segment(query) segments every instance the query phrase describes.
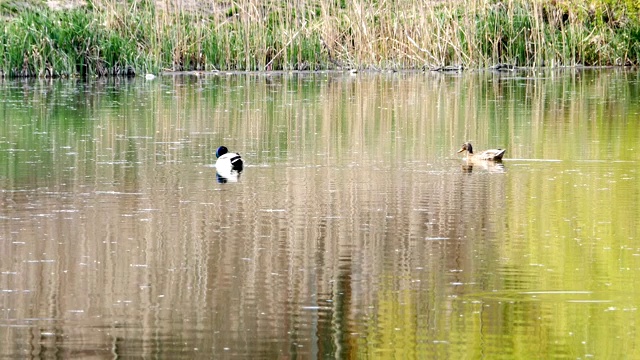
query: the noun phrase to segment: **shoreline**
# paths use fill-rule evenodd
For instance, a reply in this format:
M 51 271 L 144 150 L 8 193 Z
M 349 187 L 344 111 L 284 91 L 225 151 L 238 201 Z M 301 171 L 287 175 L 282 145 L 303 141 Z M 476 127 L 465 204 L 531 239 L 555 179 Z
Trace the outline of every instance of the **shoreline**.
M 348 69 L 306 70 L 232 70 L 226 71 L 222 70 L 208 71 L 161 71 L 156 74 L 151 73 L 143 74 L 138 74 L 131 76 L 118 76 L 125 78 L 137 78 L 141 79 L 146 77 L 148 81 L 152 81 L 158 77 L 170 76 L 174 77 L 187 76 L 200 77 L 233 76 L 247 75 L 252 76 L 278 76 L 295 75 L 340 74 L 356 76 L 359 74 L 372 74 L 376 75 L 381 74 L 429 74 L 458 75 L 485 72 L 504 75 L 531 72 L 578 71 L 616 70 L 635 71 L 640 71 L 640 66 L 634 65 L 617 66 L 613 65 L 603 66 L 579 66 L 537 67 L 520 67 L 510 70 L 497 70 L 490 67 L 478 68 L 468 68 L 463 70 L 451 71 L 426 70 L 418 69 L 379 70 L 373 69 L 354 70 Z M 44 79 L 42 77 L 7 77 L 0 70 L 0 79 L 15 80 L 24 79 Z M 70 76 L 68 77 L 46 77 L 45 79 L 82 79 L 78 76 Z M 100 77 L 90 77 L 87 79 L 100 79 Z
M 427 74 L 462 74 L 488 72 L 498 74 L 503 74 L 529 72 L 544 72 L 555 71 L 578 70 L 617 70 L 640 71 L 640 66 L 633 65 L 619 66 L 610 65 L 608 66 L 562 66 L 553 68 L 547 67 L 518 67 L 512 70 L 496 70 L 489 67 L 479 68 L 471 68 L 458 71 L 445 71 L 414 69 L 382 70 L 366 69 L 362 70 L 340 69 L 318 70 L 280 70 L 262 71 L 258 70 L 238 71 L 163 71 L 153 76 L 192 76 L 196 77 L 205 76 L 231 76 L 244 75 L 267 76 L 297 75 L 320 74 L 347 74 L 351 75 L 366 74 L 418 74 L 422 73 Z M 140 75 L 139 77 L 144 77 L 144 75 Z

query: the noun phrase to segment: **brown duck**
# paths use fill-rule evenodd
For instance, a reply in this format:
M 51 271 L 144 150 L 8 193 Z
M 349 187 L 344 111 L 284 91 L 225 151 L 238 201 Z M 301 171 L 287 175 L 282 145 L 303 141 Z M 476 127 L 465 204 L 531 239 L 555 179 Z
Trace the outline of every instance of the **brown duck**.
M 467 160 L 474 160 L 497 161 L 501 161 L 503 156 L 507 149 L 493 149 L 487 150 L 477 153 L 477 154 L 473 152 L 473 148 L 471 142 L 467 142 L 462 145 L 462 148 L 458 152 L 458 153 L 466 151 L 467 153 Z

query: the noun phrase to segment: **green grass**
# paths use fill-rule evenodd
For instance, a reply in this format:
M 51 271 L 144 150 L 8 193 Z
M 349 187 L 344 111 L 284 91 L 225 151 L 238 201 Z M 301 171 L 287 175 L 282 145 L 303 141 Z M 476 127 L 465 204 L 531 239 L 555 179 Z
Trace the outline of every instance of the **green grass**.
M 0 37 L 0 69 L 9 76 L 100 76 L 125 74 L 129 68 L 138 73 L 166 71 L 205 70 L 312 70 L 340 68 L 397 69 L 413 69 L 462 64 L 469 68 L 505 63 L 521 66 L 636 65 L 640 62 L 640 4 L 637 0 L 588 2 L 571 0 L 566 2 L 539 1 L 429 2 L 414 0 L 400 0 L 393 2 L 350 2 L 330 0 L 312 0 L 301 2 L 292 0 L 268 1 L 251 0 L 195 2 L 190 6 L 172 2 L 99 0 L 71 10 L 51 10 L 41 2 L 26 3 L 3 0 L 0 4 L 0 16 L 5 19 Z

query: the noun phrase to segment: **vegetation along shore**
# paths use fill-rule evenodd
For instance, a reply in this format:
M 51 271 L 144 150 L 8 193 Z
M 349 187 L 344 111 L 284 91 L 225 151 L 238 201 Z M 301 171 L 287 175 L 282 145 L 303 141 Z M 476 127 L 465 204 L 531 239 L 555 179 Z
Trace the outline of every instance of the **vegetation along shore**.
M 502 64 L 527 67 L 590 66 L 637 66 L 640 62 L 640 0 L 565 0 L 443 1 L 397 0 L 348 1 L 344 0 L 120 0 L 72 0 L 43 2 L 34 0 L 0 0 L 0 17 L 4 26 L 0 34 L 0 76 L 13 77 L 103 76 L 157 73 L 161 71 L 270 70 L 385 69 L 430 69 L 450 67 L 482 68 Z

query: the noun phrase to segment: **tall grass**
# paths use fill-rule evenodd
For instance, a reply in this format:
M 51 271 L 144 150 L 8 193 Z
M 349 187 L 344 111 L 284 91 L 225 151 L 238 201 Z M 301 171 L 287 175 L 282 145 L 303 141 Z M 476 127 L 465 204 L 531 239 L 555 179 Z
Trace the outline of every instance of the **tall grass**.
M 207 0 L 203 1 L 149 0 L 93 0 L 86 5 L 68 10 L 54 10 L 35 4 L 22 9 L 4 4 L 0 10 L 5 19 L 0 38 L 0 69 L 10 76 L 59 76 L 128 74 L 144 72 L 195 70 L 308 70 L 341 68 L 394 69 L 428 68 L 455 64 L 470 67 L 485 67 L 500 63 L 522 66 L 611 65 L 637 65 L 640 61 L 640 4 L 636 1 L 617 2 L 610 0 L 591 2 L 572 0 L 561 2 L 546 0 L 531 2 L 521 0 L 453 2 L 407 0 L 385 1 L 306 0 Z

